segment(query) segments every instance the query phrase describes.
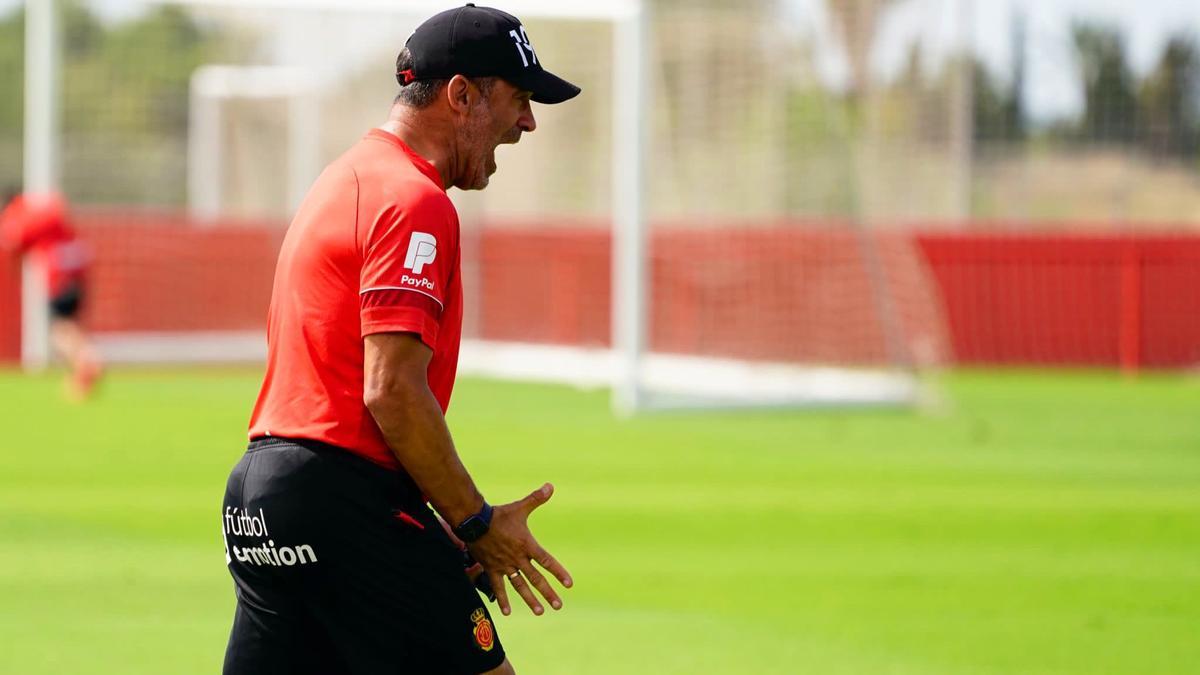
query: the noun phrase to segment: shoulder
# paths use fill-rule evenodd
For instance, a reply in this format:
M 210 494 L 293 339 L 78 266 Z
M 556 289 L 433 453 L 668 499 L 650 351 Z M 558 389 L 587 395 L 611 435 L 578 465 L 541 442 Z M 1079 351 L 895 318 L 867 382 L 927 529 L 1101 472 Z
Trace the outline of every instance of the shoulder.
M 445 191 L 410 164 L 395 163 L 390 166 L 390 170 L 381 170 L 373 166 L 355 166 L 355 172 L 362 205 L 367 213 L 373 213 L 383 217 L 392 216 L 396 217 L 413 216 L 443 219 L 449 222 L 457 222 L 457 213 L 453 203 Z
M 23 195 L 14 205 L 20 204 L 18 210 L 44 218 L 60 218 L 65 216 L 67 208 L 65 199 L 59 194 L 51 192 L 37 193 Z
M 457 220 L 456 208 L 447 193 L 434 184 L 422 175 L 410 179 L 396 185 L 393 192 L 393 201 L 399 209 L 415 213 L 442 216 L 449 220 Z
M 344 155 L 328 164 L 312 184 L 295 214 L 289 231 L 308 231 L 314 229 L 328 231 L 323 225 L 332 222 L 346 223 L 354 225 L 358 219 L 360 197 L 357 180 L 352 166 Z
M 446 194 L 424 177 L 391 181 L 378 185 L 365 180 L 361 186 L 360 216 L 360 234 L 363 247 L 366 251 L 401 249 L 411 245 L 417 235 L 437 245 L 457 247 L 459 235 L 459 221 L 453 204 Z
M 17 197 L 5 207 L 0 215 L 0 225 L 7 231 L 22 231 L 43 230 L 53 227 L 65 227 L 66 211 L 66 202 L 60 195 L 53 193 L 27 193 Z

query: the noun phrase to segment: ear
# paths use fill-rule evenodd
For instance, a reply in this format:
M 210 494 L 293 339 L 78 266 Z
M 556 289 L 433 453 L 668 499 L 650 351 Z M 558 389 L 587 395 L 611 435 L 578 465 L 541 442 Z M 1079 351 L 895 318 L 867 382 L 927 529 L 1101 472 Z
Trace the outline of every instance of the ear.
M 464 115 L 468 113 L 475 93 L 469 80 L 465 77 L 461 75 L 455 75 L 448 82 L 445 93 L 450 107 L 454 112 Z

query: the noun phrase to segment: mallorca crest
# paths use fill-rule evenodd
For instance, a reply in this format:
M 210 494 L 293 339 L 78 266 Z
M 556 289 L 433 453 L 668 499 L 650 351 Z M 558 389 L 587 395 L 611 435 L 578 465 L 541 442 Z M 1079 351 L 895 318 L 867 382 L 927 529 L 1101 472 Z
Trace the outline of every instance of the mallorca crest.
M 483 651 L 490 651 L 494 645 L 494 631 L 491 622 L 487 617 L 483 609 L 479 608 L 472 613 L 470 618 L 474 625 L 473 631 L 476 642 Z

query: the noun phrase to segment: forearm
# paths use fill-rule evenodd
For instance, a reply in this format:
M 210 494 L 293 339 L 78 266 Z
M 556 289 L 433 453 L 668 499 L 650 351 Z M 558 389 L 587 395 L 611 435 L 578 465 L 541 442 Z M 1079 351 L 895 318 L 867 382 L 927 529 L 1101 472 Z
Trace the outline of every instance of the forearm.
M 481 509 L 483 498 L 456 451 L 442 411 L 431 391 L 421 382 L 374 398 L 368 406 L 388 445 L 401 464 L 439 513 L 453 526 Z

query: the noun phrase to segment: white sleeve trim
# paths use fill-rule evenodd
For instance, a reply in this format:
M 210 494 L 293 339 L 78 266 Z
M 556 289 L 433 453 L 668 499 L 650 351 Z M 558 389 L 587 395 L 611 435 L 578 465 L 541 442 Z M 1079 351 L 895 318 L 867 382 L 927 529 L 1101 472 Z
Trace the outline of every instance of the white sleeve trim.
M 360 290 L 360 296 L 373 291 L 396 290 L 408 291 L 421 294 L 435 301 L 444 312 L 444 306 L 441 300 L 431 294 L 425 292 L 415 288 L 398 286 L 376 286 Z

